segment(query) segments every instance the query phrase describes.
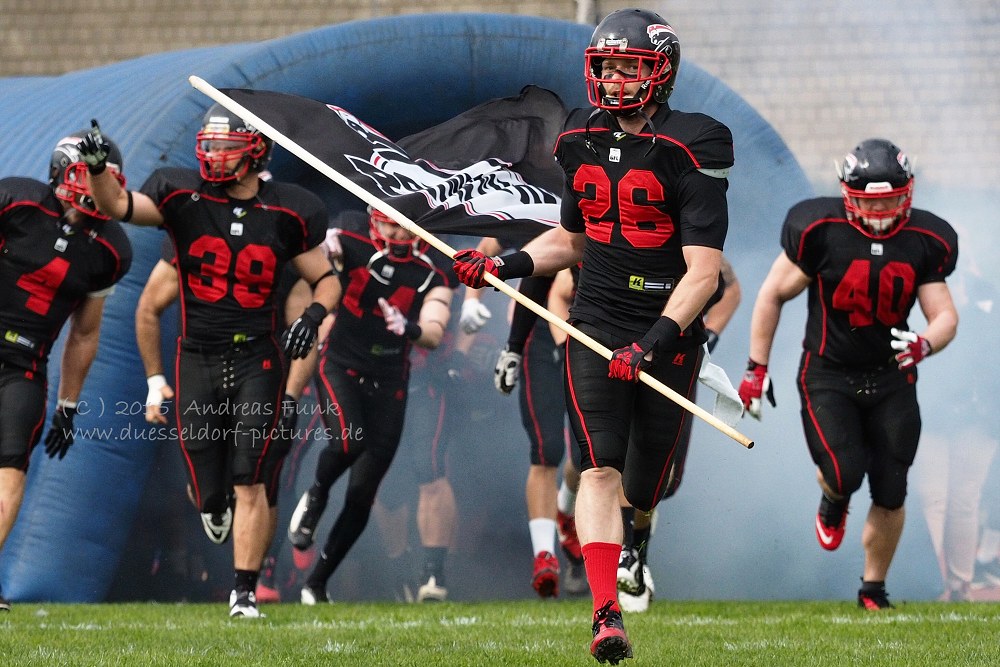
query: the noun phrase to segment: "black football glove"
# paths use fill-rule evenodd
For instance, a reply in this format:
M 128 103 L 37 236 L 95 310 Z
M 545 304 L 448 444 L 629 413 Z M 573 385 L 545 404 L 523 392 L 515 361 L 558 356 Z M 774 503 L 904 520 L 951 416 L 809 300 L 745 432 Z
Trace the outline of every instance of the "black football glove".
M 73 428 L 73 421 L 77 411 L 76 407 L 62 406 L 57 408 L 53 416 L 51 427 L 45 438 L 45 451 L 49 458 L 53 458 L 57 456 L 60 460 L 64 458 L 69 448 L 74 443 Z
M 107 159 L 111 150 L 110 144 L 104 138 L 96 119 L 92 119 L 92 128 L 76 146 L 91 175 L 97 175 L 105 171 Z
M 293 322 L 290 326 L 282 335 L 282 344 L 285 354 L 294 360 L 306 357 L 309 353 L 317 337 L 320 325 L 327 313 L 326 308 L 317 302 L 313 302 L 306 308 L 301 316 Z
M 298 401 L 290 395 L 286 393 L 283 397 L 281 405 L 281 415 L 279 425 L 282 430 L 290 434 L 297 424 L 297 413 Z
M 718 342 L 719 338 L 719 334 L 711 329 L 706 329 L 707 337 L 708 337 L 706 345 L 709 353 L 713 352 Z

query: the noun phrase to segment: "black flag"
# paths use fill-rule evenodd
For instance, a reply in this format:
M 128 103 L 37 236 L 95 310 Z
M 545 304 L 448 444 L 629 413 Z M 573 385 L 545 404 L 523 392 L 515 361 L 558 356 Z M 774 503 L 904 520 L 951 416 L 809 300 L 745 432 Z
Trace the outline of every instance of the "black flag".
M 562 177 L 550 154 L 565 113 L 557 95 L 531 86 L 518 97 L 491 101 L 405 140 L 419 159 L 344 109 L 299 96 L 275 92 L 222 88 L 222 92 L 361 188 L 394 207 L 418 225 L 434 233 L 500 237 L 507 245 L 518 246 L 559 223 L 559 197 L 540 183 L 555 187 Z M 521 112 L 514 112 L 521 100 L 525 105 Z

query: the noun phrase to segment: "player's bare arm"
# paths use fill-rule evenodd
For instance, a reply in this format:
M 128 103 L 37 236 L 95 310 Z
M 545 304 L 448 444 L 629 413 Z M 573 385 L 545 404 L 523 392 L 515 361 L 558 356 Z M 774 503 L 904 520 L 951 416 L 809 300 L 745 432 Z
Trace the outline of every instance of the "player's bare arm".
M 721 275 L 725 285 L 723 293 L 719 301 L 706 311 L 704 320 L 706 328 L 716 334 L 720 334 L 728 324 L 742 300 L 741 286 L 729 261 L 723 256 L 722 260 Z
M 551 275 L 562 269 L 570 267 L 582 260 L 586 239 L 585 234 L 571 232 L 560 226 L 549 230 L 540 235 L 526 245 L 522 250 L 530 255 L 534 268 L 531 275 Z
M 439 286 L 430 290 L 421 308 L 418 321 L 422 334 L 413 343 L 429 349 L 434 349 L 440 345 L 447 327 L 450 315 L 450 306 L 453 292 L 449 287 Z
M 319 355 L 319 349 L 329 332 L 332 323 L 333 315 L 328 315 L 320 327 L 316 345 L 312 348 L 305 358 L 291 360 L 284 393 L 297 401 L 301 398 L 305 388 L 312 379 L 318 367 Z M 303 280 L 299 280 L 293 286 L 285 300 L 284 307 L 285 322 L 291 322 L 312 302 L 312 288 Z M 337 300 L 339 303 L 339 281 L 335 281 L 337 285 Z
M 789 259 L 785 253 L 781 253 L 774 262 L 758 293 L 751 319 L 750 346 L 750 358 L 760 365 L 768 365 L 769 355 L 780 317 L 781 309 L 784 303 L 801 293 L 811 283 L 811 278 Z
M 178 298 L 179 288 L 175 268 L 168 262 L 161 259 L 153 267 L 136 307 L 135 321 L 137 346 L 145 371 L 148 387 L 145 416 L 146 422 L 165 424 L 167 419 L 160 409 L 163 400 L 173 399 L 174 391 L 167 381 L 164 373 L 161 349 L 161 317 L 166 308 Z
M 563 269 L 557 275 L 548 295 L 547 308 L 555 315 L 564 320 L 569 320 L 569 310 L 573 300 L 574 288 L 574 280 L 570 269 Z M 565 343 L 567 335 L 563 330 L 550 323 L 550 332 L 556 345 L 560 346 Z
M 922 284 L 918 290 L 918 302 L 927 321 L 927 326 L 924 332 L 920 334 L 930 345 L 933 353 L 939 352 L 951 342 L 956 335 L 958 322 L 958 314 L 949 289 L 945 282 L 933 282 Z
M 90 367 L 97 354 L 105 297 L 87 297 L 73 313 L 70 320 L 70 326 L 62 356 L 58 398 L 76 402 L 80 396 L 81 390 Z
M 337 306 L 340 295 L 339 282 L 335 276 L 333 267 L 329 260 L 325 246 L 321 244 L 293 258 L 292 262 L 299 274 L 312 288 L 313 293 L 312 300 L 322 305 L 328 312 Z
M 687 271 L 677 284 L 661 314 L 675 321 L 682 330 L 688 327 L 703 310 L 705 305 L 717 289 L 722 257 L 721 250 L 704 246 L 685 246 L 683 250 Z

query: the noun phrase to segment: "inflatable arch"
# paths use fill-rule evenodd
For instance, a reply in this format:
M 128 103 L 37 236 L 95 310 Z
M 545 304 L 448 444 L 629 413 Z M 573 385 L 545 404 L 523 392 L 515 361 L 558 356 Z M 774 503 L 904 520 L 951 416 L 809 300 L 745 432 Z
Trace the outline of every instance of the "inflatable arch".
M 489 99 L 517 94 L 525 84 L 535 84 L 557 92 L 569 107 L 586 104 L 582 54 L 593 28 L 564 21 L 511 15 L 449 14 L 394 17 L 333 25 L 274 40 L 165 53 L 55 77 L 0 79 L 0 162 L 4 174 L 46 178 L 50 148 L 66 133 L 86 126 L 95 117 L 123 150 L 127 180 L 136 189 L 158 165 L 194 166 L 194 137 L 209 99 L 189 86 L 188 75 L 197 74 L 216 87 L 242 87 L 280 91 L 337 103 L 395 140 L 431 126 Z M 5 596 L 12 599 L 93 602 L 104 600 L 118 567 L 155 454 L 156 443 L 134 435 L 147 429 L 139 408 L 147 390 L 134 340 L 134 308 L 149 270 L 158 258 L 162 232 L 128 227 L 136 256 L 132 269 L 107 303 L 100 349 L 82 394 L 85 405 L 76 421 L 81 430 L 101 428 L 79 438 L 65 461 L 49 461 L 39 447 L 30 466 L 27 492 L 18 521 L 0 556 L 0 578 Z M 731 175 L 730 257 L 749 283 L 764 271 L 751 259 L 764 242 L 771 257 L 781 213 L 812 190 L 789 149 L 767 123 L 731 89 L 687 60 L 683 62 L 671 103 L 677 109 L 704 111 L 726 123 L 734 133 L 737 164 Z M 304 164 L 279 149 L 271 166 L 281 180 L 296 180 L 323 193 L 330 206 L 360 206 Z M 52 352 L 49 413 L 54 405 L 61 347 Z

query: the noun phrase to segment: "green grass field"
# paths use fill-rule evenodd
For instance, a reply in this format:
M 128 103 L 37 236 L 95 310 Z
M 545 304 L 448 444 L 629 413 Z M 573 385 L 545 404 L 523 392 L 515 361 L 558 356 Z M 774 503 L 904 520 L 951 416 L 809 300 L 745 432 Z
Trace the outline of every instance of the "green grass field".
M 296 604 L 264 605 L 266 619 L 229 621 L 225 604 L 108 604 L 86 605 L 20 603 L 0 618 L 0 665 L 236 665 L 383 665 L 390 666 L 597 665 L 588 653 L 590 603 L 580 600 L 552 602 L 529 601 L 424 605 L 342 603 L 309 608 Z M 884 613 L 866 613 L 847 602 L 679 602 L 659 600 L 646 614 L 626 616 L 626 626 L 635 649 L 635 659 L 622 662 L 625 666 L 712 665 L 740 666 L 859 665 L 1000 665 L 1000 605 L 993 603 L 907 603 Z

